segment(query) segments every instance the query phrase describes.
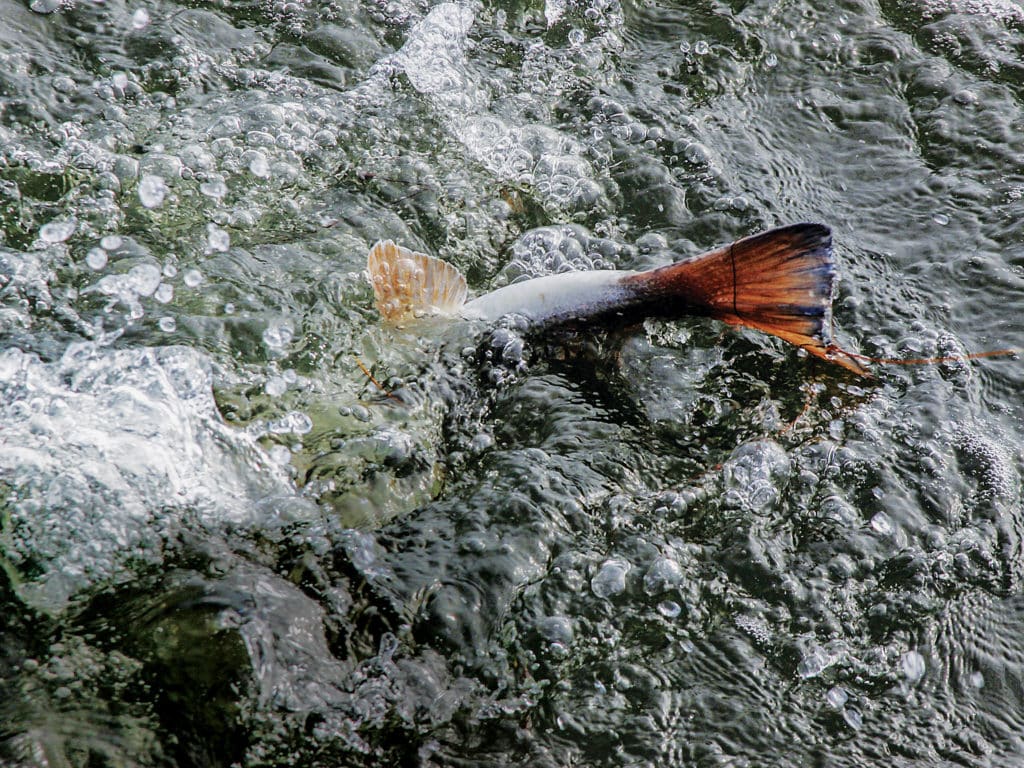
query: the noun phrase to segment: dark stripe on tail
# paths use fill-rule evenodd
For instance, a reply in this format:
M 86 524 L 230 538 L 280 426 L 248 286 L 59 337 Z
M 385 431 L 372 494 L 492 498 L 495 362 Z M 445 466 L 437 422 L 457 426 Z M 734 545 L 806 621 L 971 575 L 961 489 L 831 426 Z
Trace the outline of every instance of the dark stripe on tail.
M 645 309 L 662 316 L 705 315 L 736 325 L 746 326 L 774 335 L 861 375 L 868 375 L 868 371 L 854 359 L 846 355 L 833 344 L 831 336 L 831 303 L 835 277 L 830 230 L 821 224 L 796 224 L 748 237 L 718 250 L 627 278 L 624 282 L 634 288 Z

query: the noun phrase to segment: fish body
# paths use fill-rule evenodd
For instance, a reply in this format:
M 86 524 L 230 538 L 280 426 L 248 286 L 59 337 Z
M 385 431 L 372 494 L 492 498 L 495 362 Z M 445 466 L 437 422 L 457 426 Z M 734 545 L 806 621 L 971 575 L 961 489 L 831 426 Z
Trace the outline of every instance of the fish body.
M 637 298 L 623 278 L 640 273 L 620 270 L 598 270 L 582 272 L 569 272 L 517 282 L 485 294 L 466 303 L 458 312 L 463 318 L 494 321 L 511 314 L 522 316 L 535 326 L 544 326 L 585 322 L 610 314 L 623 311 L 637 303 Z
M 466 302 L 466 280 L 456 268 L 440 259 L 405 249 L 388 240 L 376 243 L 369 253 L 367 269 L 378 309 L 386 322 L 403 325 L 423 316 L 438 315 L 492 321 L 513 313 L 539 328 L 568 324 L 579 325 L 612 321 L 631 322 L 648 317 L 705 316 L 772 334 L 860 375 L 869 375 L 860 362 L 836 347 L 831 338 L 831 309 L 835 272 L 829 228 L 819 224 L 797 224 L 764 232 L 694 257 L 648 271 L 604 270 L 562 273 L 514 283 Z

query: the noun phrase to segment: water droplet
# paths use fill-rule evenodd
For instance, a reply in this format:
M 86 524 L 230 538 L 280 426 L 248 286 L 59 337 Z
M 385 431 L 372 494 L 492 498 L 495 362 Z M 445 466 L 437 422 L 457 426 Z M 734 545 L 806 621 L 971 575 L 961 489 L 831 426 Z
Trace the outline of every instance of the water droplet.
M 227 187 L 224 181 L 219 179 L 214 179 L 200 184 L 200 192 L 205 195 L 212 198 L 219 199 L 226 195 L 227 191 Z
M 77 228 L 77 222 L 73 219 L 57 219 L 47 223 L 41 227 L 39 234 L 40 239 L 47 243 L 53 243 L 64 242 L 72 236 Z
M 160 270 L 156 266 L 148 264 L 142 264 L 131 268 L 127 274 L 127 287 L 139 295 L 144 296 L 150 296 L 155 292 L 160 284 L 161 278 Z
M 101 248 L 91 248 L 86 255 L 86 263 L 92 270 L 101 270 L 108 264 L 108 256 L 106 251 Z
M 290 343 L 293 337 L 293 331 L 288 325 L 282 323 L 270 325 L 264 332 L 262 338 L 267 347 L 273 350 L 284 350 Z
M 289 463 L 292 455 L 290 450 L 287 446 L 281 445 L 273 445 L 268 452 L 270 459 L 275 463 L 281 465 L 285 465 Z
M 249 169 L 252 174 L 260 178 L 267 178 L 270 174 L 270 168 L 269 163 L 266 157 L 262 152 L 254 151 L 249 161 Z
M 230 243 L 230 237 L 229 233 L 214 223 L 207 224 L 207 238 L 209 250 L 220 252 L 225 252 L 229 249 Z
M 162 204 L 166 196 L 168 189 L 163 178 L 159 176 L 149 174 L 143 176 L 139 182 L 138 189 L 138 196 L 143 206 L 150 209 L 158 207 Z
M 591 587 L 595 595 L 602 599 L 606 599 L 624 591 L 626 586 L 626 576 L 631 569 L 630 563 L 620 559 L 610 559 L 603 564 L 596 575 L 591 579 Z
M 569 618 L 562 616 L 549 616 L 538 620 L 536 626 L 539 634 L 547 641 L 551 643 L 560 643 L 564 645 L 570 645 L 574 637 L 573 625 Z
M 651 565 L 644 577 L 644 591 L 649 595 L 653 596 L 677 586 L 683 578 L 683 573 L 678 563 L 668 558 L 658 558 Z
M 176 328 L 176 322 L 174 318 L 169 316 L 164 316 L 159 319 L 158 324 L 159 328 L 163 331 L 169 333 L 173 332 Z
M 657 609 L 660 614 L 665 617 L 671 619 L 677 618 L 681 612 L 681 606 L 677 603 L 670 600 L 660 602 L 657 606 Z
M 202 273 L 196 269 L 189 269 L 184 274 L 183 281 L 186 286 L 190 288 L 194 288 L 198 286 L 202 283 L 203 279 Z
M 882 535 L 891 535 L 894 529 L 893 523 L 887 514 L 883 512 L 877 512 L 871 519 L 870 524 L 873 530 Z
M 918 682 L 924 677 L 926 670 L 926 663 L 924 658 L 919 652 L 911 650 L 902 655 L 901 660 L 902 671 L 909 682 L 914 683 Z
M 831 707 L 838 710 L 843 708 L 848 700 L 849 696 L 845 689 L 839 686 L 831 687 L 826 694 L 826 700 Z
M 31 10 L 37 13 L 46 14 L 52 13 L 60 8 L 61 3 L 60 0 L 33 0 L 30 4 Z
M 273 397 L 279 396 L 283 394 L 287 391 L 288 385 L 283 377 L 274 375 L 268 378 L 265 384 L 264 389 L 265 393 Z

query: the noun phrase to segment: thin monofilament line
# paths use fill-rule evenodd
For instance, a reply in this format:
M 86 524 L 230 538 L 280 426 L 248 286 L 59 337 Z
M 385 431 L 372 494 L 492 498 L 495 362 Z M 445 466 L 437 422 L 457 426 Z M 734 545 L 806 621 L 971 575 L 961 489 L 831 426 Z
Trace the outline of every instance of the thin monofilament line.
M 857 360 L 886 365 L 920 365 L 937 364 L 949 362 L 962 362 L 975 359 L 1011 356 L 1015 356 L 1019 354 L 1018 350 L 1012 349 L 993 350 L 962 355 L 953 355 L 924 358 L 903 359 L 889 358 L 877 358 L 847 351 L 835 345 L 828 345 L 828 354 L 840 354 Z

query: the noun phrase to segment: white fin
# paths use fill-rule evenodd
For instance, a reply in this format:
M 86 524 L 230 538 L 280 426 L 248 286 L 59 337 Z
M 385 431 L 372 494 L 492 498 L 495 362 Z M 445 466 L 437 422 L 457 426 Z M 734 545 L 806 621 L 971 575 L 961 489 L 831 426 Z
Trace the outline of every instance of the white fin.
M 375 294 L 376 308 L 387 323 L 399 323 L 405 320 L 432 314 L 455 314 L 465 302 L 467 290 L 465 278 L 455 267 L 442 260 L 398 246 L 391 240 L 377 242 L 370 250 L 367 263 L 368 275 Z

